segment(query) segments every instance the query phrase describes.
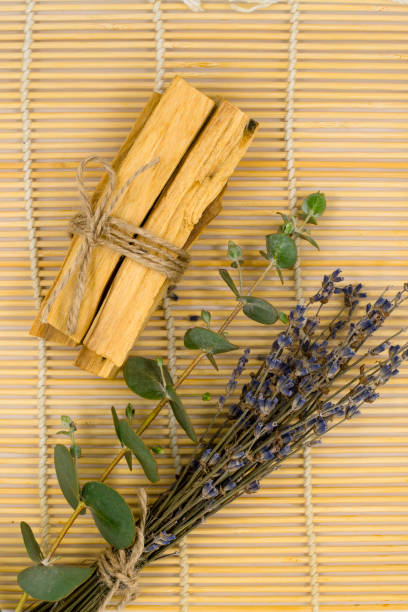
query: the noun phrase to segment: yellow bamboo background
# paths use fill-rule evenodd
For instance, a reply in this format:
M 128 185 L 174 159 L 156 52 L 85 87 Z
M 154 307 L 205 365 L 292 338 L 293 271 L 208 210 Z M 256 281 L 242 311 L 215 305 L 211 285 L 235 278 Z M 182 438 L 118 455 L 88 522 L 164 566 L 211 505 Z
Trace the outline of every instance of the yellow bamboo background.
M 341 266 L 348 281 L 363 280 L 372 298 L 389 284 L 400 285 L 407 277 L 408 239 L 408 7 L 378 0 L 300 2 L 294 131 L 298 198 L 318 188 L 326 193 L 329 208 L 316 232 L 322 253 L 302 245 L 302 285 L 308 295 L 325 272 Z M 87 2 L 39 0 L 35 4 L 30 91 L 34 207 L 43 294 L 53 278 L 68 246 L 67 221 L 78 206 L 74 175 L 79 160 L 94 152 L 111 160 L 154 86 L 155 50 L 151 2 L 91 0 Z M 180 372 L 190 359 L 181 342 L 191 316 L 206 306 L 220 322 L 234 302 L 216 271 L 226 263 L 225 246 L 229 237 L 242 244 L 247 254 L 246 281 L 254 280 L 262 261 L 256 257 L 265 233 L 276 228 L 276 212 L 287 208 L 287 172 L 284 149 L 284 129 L 290 7 L 283 2 L 251 14 L 233 12 L 227 2 L 204 2 L 205 13 L 192 13 L 179 1 L 162 2 L 166 46 L 165 84 L 178 72 L 208 94 L 223 94 L 262 123 L 258 136 L 231 180 L 224 202 L 224 210 L 194 246 L 192 264 L 177 291 L 180 300 L 174 303 Z M 312 449 L 312 483 L 321 611 L 408 610 L 408 427 L 407 368 L 383 390 L 381 401 L 366 407 L 361 417 L 330 434 L 322 446 Z M 14 575 L 28 563 L 19 532 L 18 521 L 27 520 L 39 534 L 37 399 L 36 395 L 38 343 L 27 333 L 34 315 L 24 203 L 20 88 L 25 2 L 4 0 L 1 5 L 0 124 L 6 142 L 0 154 L 2 184 L 1 367 L 2 381 L 0 571 L 2 606 L 9 609 L 19 598 Z M 259 494 L 243 498 L 197 529 L 186 541 L 189 561 L 189 608 L 192 612 L 311 611 L 310 571 L 305 521 L 302 457 L 297 457 L 264 482 Z M 151 407 L 130 395 L 121 378 L 106 382 L 72 367 L 77 349 L 47 346 L 47 428 L 49 439 L 49 488 L 51 531 L 54 536 L 70 512 L 58 489 L 52 463 L 52 447 L 61 437 L 56 435 L 63 413 L 76 420 L 83 452 L 80 469 L 82 478 L 97 478 L 117 448 L 110 417 L 111 404 L 121 410 L 130 399 L 136 403 L 139 422 Z M 148 568 L 141 577 L 142 597 L 129 610 L 178 612 L 180 585 L 178 557 L 168 557 Z M 203 391 L 220 394 L 236 356 L 220 356 L 220 375 L 203 363 L 181 390 L 197 430 L 201 430 L 215 404 L 200 401 Z M 66 561 L 92 560 L 103 545 L 87 516 L 80 519 L 60 551 Z M 250 342 L 255 357 L 270 345 L 272 331 L 240 316 L 231 328 L 231 339 L 246 347 Z M 145 441 L 160 443 L 166 451 L 160 458 L 161 483 L 153 490 L 162 490 L 174 477 L 167 433 L 167 417 L 164 413 L 146 432 Z M 135 350 L 146 356 L 166 355 L 166 337 L 162 314 L 156 313 Z M 293 274 L 287 273 L 284 288 L 272 277 L 258 293 L 286 311 L 294 302 Z M 122 464 L 110 481 L 133 502 L 135 484 L 146 484 L 140 472 L 130 474 Z M 406 322 L 406 308 L 387 323 L 390 334 Z M 185 457 L 192 448 L 180 433 L 180 452 Z

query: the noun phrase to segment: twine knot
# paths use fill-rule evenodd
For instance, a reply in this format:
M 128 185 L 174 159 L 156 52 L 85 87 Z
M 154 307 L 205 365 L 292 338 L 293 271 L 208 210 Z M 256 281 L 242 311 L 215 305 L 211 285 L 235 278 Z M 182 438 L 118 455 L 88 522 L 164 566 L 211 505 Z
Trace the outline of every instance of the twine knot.
M 140 167 L 124 184 L 116 193 L 117 174 L 111 165 L 97 156 L 89 156 L 78 165 L 77 180 L 81 206 L 80 211 L 72 219 L 69 226 L 70 233 L 80 235 L 84 238 L 76 256 L 66 272 L 59 279 L 44 304 L 41 314 L 41 322 L 47 322 L 52 305 L 73 274 L 77 271 L 77 278 L 67 320 L 67 330 L 71 335 L 75 332 L 85 288 L 87 275 L 93 249 L 97 246 L 106 246 L 122 255 L 163 274 L 173 283 L 177 283 L 189 262 L 188 253 L 162 238 L 151 233 L 142 227 L 133 225 L 109 215 L 115 206 L 137 176 L 158 163 L 159 157 Z M 87 166 L 92 161 L 98 162 L 108 174 L 108 187 L 94 210 L 85 186 L 84 174 Z
M 119 603 L 118 610 L 123 610 L 127 604 L 135 600 L 139 594 L 139 569 L 138 562 L 144 550 L 144 535 L 147 512 L 147 497 L 144 489 L 138 488 L 137 493 L 140 516 L 136 529 L 135 541 L 131 548 L 124 550 L 118 550 L 110 548 L 105 551 L 98 560 L 98 568 L 99 576 L 110 590 L 98 612 L 104 612 L 106 608 L 111 602 L 113 598 L 118 597 Z

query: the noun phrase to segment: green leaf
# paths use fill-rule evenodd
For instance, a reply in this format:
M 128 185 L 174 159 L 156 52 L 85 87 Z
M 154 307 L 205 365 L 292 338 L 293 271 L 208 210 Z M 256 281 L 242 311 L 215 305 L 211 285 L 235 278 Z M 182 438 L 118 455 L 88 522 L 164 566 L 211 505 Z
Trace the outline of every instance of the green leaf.
M 297 257 L 297 250 L 296 245 L 293 239 L 287 235 L 279 233 L 266 235 L 267 258 L 275 260 L 277 267 L 286 269 L 292 267 L 296 261 Z
M 74 510 L 76 509 L 80 500 L 80 491 L 77 473 L 75 464 L 69 451 L 64 445 L 56 444 L 54 451 L 54 461 L 55 469 L 60 488 L 66 500 Z
M 64 430 L 60 430 L 56 432 L 57 436 L 59 434 L 68 435 L 66 436 L 71 437 L 71 431 Z
M 286 215 L 280 212 L 276 214 L 278 214 L 281 216 L 284 222 L 280 228 L 280 233 L 286 234 L 290 235 L 294 230 L 295 226 L 294 222 Z
M 233 261 L 240 261 L 242 258 L 242 249 L 235 243 L 231 240 L 228 243 L 228 257 Z
M 128 403 L 125 410 L 125 414 L 130 424 L 131 424 L 135 411 L 134 407 L 129 403 Z M 160 365 L 159 366 L 160 368 Z
M 211 321 L 211 314 L 209 311 L 205 310 L 201 310 L 201 318 L 206 325 L 209 326 Z
M 123 447 L 123 444 L 120 438 L 119 423 L 119 419 L 117 413 L 117 412 L 114 406 L 112 406 L 111 409 L 112 417 L 116 434 L 118 438 L 122 445 Z
M 83 501 L 90 509 L 96 525 L 102 535 L 107 541 L 111 545 L 119 549 L 125 548 L 131 545 L 134 539 L 135 529 L 134 519 L 130 508 L 120 494 L 112 488 L 103 483 L 95 481 L 85 483 L 82 493 Z
M 176 419 L 179 424 L 188 436 L 193 442 L 197 441 L 196 435 L 190 420 L 180 399 L 176 393 L 172 385 L 167 385 L 166 388 L 171 408 Z
M 149 447 L 151 451 L 155 454 L 162 454 L 163 452 L 163 448 L 161 446 L 155 445 L 156 446 L 151 446 Z
M 316 192 L 308 195 L 303 201 L 302 209 L 306 216 L 309 216 L 315 220 L 321 216 L 324 212 L 326 208 L 326 200 L 324 194 L 320 192 Z
M 229 270 L 223 269 L 219 269 L 219 273 L 221 277 L 228 286 L 237 297 L 239 296 L 239 293 L 237 288 L 233 280 L 228 271 Z
M 50 565 L 46 566 L 42 564 L 27 568 L 20 572 L 18 576 L 18 583 L 21 589 L 36 600 L 54 602 L 59 600 L 65 597 L 86 580 L 94 573 L 96 567 L 81 567 L 57 565 Z
M 152 482 L 156 482 L 158 478 L 157 466 L 148 448 L 137 434 L 132 429 L 127 420 L 123 419 L 119 419 L 119 424 L 120 438 L 125 446 L 132 451 L 140 463 L 148 479 Z
M 132 471 L 133 467 L 133 456 L 130 450 L 127 450 L 125 454 L 125 459 L 129 468 L 130 471 Z
M 289 319 L 287 315 L 283 312 L 282 311 L 278 311 L 278 316 L 281 321 L 285 324 L 287 324 L 289 323 Z
M 283 220 L 285 224 L 288 224 L 290 221 L 289 217 L 285 214 L 281 212 L 277 212 L 276 214 L 280 215 Z
M 243 308 L 244 314 L 249 318 L 261 324 L 270 325 L 276 322 L 278 317 L 277 310 L 268 302 L 260 298 L 250 296 L 248 297 L 242 298 L 245 302 Z
M 308 234 L 307 234 L 296 232 L 296 235 L 300 237 L 302 239 L 309 242 L 311 244 L 318 250 L 320 250 L 318 243 Z
M 71 456 L 75 459 L 77 459 L 81 457 L 81 447 L 77 444 L 75 443 L 70 446 L 70 452 Z
M 27 553 L 29 557 L 33 562 L 38 563 L 42 561 L 44 557 L 40 547 L 38 543 L 30 526 L 25 522 L 20 522 L 20 527 L 24 543 Z
M 214 368 L 214 369 L 218 371 L 219 369 L 214 357 L 212 353 L 206 353 L 206 357 L 207 357 L 211 364 Z
M 187 349 L 201 349 L 207 353 L 218 354 L 235 350 L 239 347 L 232 344 L 223 336 L 205 328 L 198 327 L 194 328 L 190 328 L 186 333 L 184 337 L 184 344 Z
M 165 397 L 166 393 L 163 385 L 160 367 L 156 360 L 149 359 L 137 356 L 128 358 L 123 371 L 126 384 L 136 394 L 146 399 L 161 399 Z M 171 378 L 165 366 L 163 366 L 166 382 L 171 385 Z
M 112 406 L 111 408 L 112 416 L 114 424 L 116 434 L 120 442 L 122 447 L 123 447 L 123 443 L 120 437 L 121 433 L 120 432 L 119 419 L 115 408 Z M 125 455 L 125 459 L 129 468 L 130 471 L 132 471 L 133 465 L 132 459 L 132 455 L 131 451 L 126 451 Z M 129 403 L 126 409 L 127 412 L 127 408 L 131 405 Z
M 276 269 L 280 279 L 282 285 L 284 285 L 284 279 L 282 273 L 282 272 L 279 266 L 277 266 Z
M 211 397 L 211 394 L 208 392 L 206 392 L 203 394 L 201 399 L 204 401 L 210 401 Z
M 67 415 L 63 415 L 62 417 L 61 415 L 61 421 L 62 425 L 69 427 L 70 430 L 72 431 L 76 431 L 77 428 L 76 428 L 75 424 L 72 419 L 68 416 Z

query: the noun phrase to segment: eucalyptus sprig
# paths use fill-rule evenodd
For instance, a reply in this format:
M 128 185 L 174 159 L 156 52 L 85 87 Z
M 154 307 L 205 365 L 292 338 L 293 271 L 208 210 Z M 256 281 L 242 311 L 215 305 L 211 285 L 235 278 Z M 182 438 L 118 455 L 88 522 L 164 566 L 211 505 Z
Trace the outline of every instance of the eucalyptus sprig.
M 111 409 L 115 432 L 122 448 L 98 480 L 89 481 L 81 485 L 78 474 L 78 461 L 81 456 L 81 448 L 75 441 L 76 426 L 70 417 L 62 416 L 62 424 L 66 428 L 58 432 L 71 438 L 69 448 L 59 443 L 55 446 L 54 463 L 58 481 L 64 497 L 74 511 L 54 542 L 48 555 L 43 554 L 28 523 L 21 523 L 21 530 L 27 554 L 35 564 L 19 573 L 18 582 L 24 592 L 15 612 L 22 610 L 28 594 L 35 599 L 52 602 L 63 598 L 85 581 L 94 573 L 96 567 L 70 566 L 55 563 L 54 554 L 78 516 L 89 510 L 100 533 L 111 546 L 119 549 L 128 547 L 132 544 L 135 532 L 135 523 L 131 510 L 122 496 L 104 482 L 122 458 L 126 459 L 129 469 L 133 468 L 133 456 L 137 459 L 149 481 L 156 482 L 159 476 L 153 455 L 162 452 L 160 446 L 147 447 L 140 436 L 160 412 L 165 404 L 169 404 L 179 424 L 193 442 L 197 442 L 197 437 L 184 406 L 176 390 L 187 378 L 203 357 L 207 357 L 214 367 L 219 369 L 213 356 L 235 350 L 239 347 L 226 339 L 225 330 L 241 310 L 248 318 L 269 326 L 279 319 L 286 324 L 288 317 L 267 301 L 252 295 L 271 270 L 275 269 L 282 283 L 284 282 L 282 270 L 293 268 L 297 258 L 296 239 L 306 240 L 318 248 L 306 225 L 315 224 L 326 208 L 325 196 L 319 192 L 306 196 L 296 217 L 280 213 L 283 222 L 275 233 L 266 236 L 266 250 L 259 253 L 269 262 L 259 277 L 250 287 L 245 289 L 243 268 L 244 262 L 242 248 L 230 240 L 228 244 L 227 255 L 237 275 L 237 284 L 227 269 L 223 268 L 218 272 L 234 294 L 237 304 L 218 330 L 211 329 L 211 313 L 205 309 L 200 312 L 205 327 L 194 327 L 187 330 L 184 337 L 185 348 L 199 352 L 175 382 L 161 358 L 129 357 L 124 368 L 125 382 L 134 393 L 145 399 L 160 401 L 136 431 L 133 427 L 134 408 L 129 404 L 126 408 L 125 417 L 120 418 L 115 408 Z M 204 393 L 203 400 L 209 399 L 208 393 Z
M 286 325 L 288 321 L 287 315 L 262 298 L 252 295 L 259 283 L 272 269 L 276 271 L 283 285 L 284 281 L 282 270 L 293 268 L 298 257 L 296 239 L 306 240 L 319 250 L 317 242 L 312 237 L 310 231 L 305 225 L 310 224 L 316 225 L 319 217 L 325 212 L 326 202 L 324 194 L 317 192 L 309 195 L 304 199 L 298 217 L 278 212 L 282 218 L 283 222 L 275 233 L 266 236 L 266 250 L 259 251 L 260 255 L 267 260 L 268 264 L 261 277 L 251 288 L 245 290 L 243 268 L 244 259 L 241 247 L 231 240 L 228 243 L 227 255 L 230 261 L 230 266 L 237 272 L 237 280 L 233 279 L 227 268 L 221 268 L 218 273 L 231 291 L 238 303 L 238 312 L 242 307 L 242 311 L 248 318 L 265 325 L 272 325 L 279 319 Z M 217 370 L 218 368 L 213 355 L 234 350 L 239 347 L 230 343 L 223 334 L 215 332 L 210 329 L 211 314 L 207 311 L 201 311 L 201 317 L 207 327 L 191 327 L 184 336 L 184 344 L 187 349 L 201 350 Z

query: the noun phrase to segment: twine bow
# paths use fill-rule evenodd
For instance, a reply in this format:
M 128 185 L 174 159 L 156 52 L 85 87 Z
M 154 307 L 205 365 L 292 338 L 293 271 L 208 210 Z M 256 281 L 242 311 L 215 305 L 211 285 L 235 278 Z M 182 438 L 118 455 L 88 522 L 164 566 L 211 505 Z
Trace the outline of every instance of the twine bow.
M 68 333 L 73 334 L 77 326 L 79 313 L 85 289 L 88 270 L 93 249 L 96 246 L 103 245 L 147 267 L 157 270 L 175 283 L 179 280 L 189 262 L 189 256 L 186 251 L 155 235 L 140 226 L 135 226 L 110 215 L 116 204 L 136 177 L 159 162 L 159 157 L 140 167 L 125 183 L 121 189 L 113 196 L 117 180 L 115 171 L 110 164 L 97 156 L 89 156 L 78 165 L 77 180 L 81 204 L 80 212 L 70 221 L 70 233 L 82 235 L 84 239 L 76 256 L 66 272 L 57 282 L 44 305 L 41 314 L 41 322 L 46 323 L 53 304 L 74 273 L 78 271 L 74 292 L 67 319 Z M 98 205 L 94 210 L 85 186 L 84 173 L 87 166 L 91 161 L 96 161 L 107 171 L 109 180 L 108 186 Z
M 131 549 L 123 550 L 115 550 L 111 548 L 107 549 L 98 560 L 98 568 L 99 574 L 104 583 L 108 586 L 109 591 L 102 605 L 99 609 L 99 612 L 104 612 L 114 597 L 119 596 L 119 605 L 118 610 L 123 610 L 127 604 L 136 599 L 139 594 L 139 588 L 138 579 L 139 571 L 138 562 L 144 550 L 144 534 L 147 511 L 147 497 L 144 488 L 138 488 L 137 492 L 140 515 L 139 522 L 136 526 L 136 534 L 135 541 Z

